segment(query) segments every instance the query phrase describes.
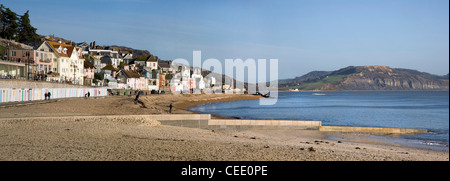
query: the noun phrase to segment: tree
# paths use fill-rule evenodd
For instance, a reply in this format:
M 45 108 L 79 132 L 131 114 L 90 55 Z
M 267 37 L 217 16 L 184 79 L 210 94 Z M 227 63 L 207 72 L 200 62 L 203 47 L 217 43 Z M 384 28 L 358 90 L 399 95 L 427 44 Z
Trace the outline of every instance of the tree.
M 29 14 L 28 10 L 23 16 L 19 16 L 8 8 L 5 8 L 2 3 L 0 6 L 0 37 L 7 39 L 13 39 L 20 42 L 25 43 L 35 42 L 40 38 L 36 32 L 37 29 L 33 27 L 30 23 Z
M 37 29 L 33 27 L 30 23 L 29 15 L 29 11 L 27 11 L 24 15 L 20 17 L 19 25 L 18 30 L 18 34 L 19 36 L 17 38 L 18 41 L 23 43 L 30 42 L 35 42 L 38 38 L 38 34 L 37 36 L 36 31 Z
M 4 38 L 11 39 L 15 39 L 18 33 L 18 27 L 19 27 L 17 14 L 9 9 L 10 8 L 6 8 L 5 11 L 3 6 L 1 7 L 2 11 L 2 31 L 1 36 Z
M 94 73 L 94 79 L 103 80 L 104 78 L 103 74 L 99 73 Z
M 125 65 L 125 62 L 121 61 L 123 62 L 120 62 L 119 67 L 119 69 L 123 69 Z
M 0 36 L 3 37 L 4 31 L 5 28 L 7 24 L 6 23 L 5 8 L 2 3 L 0 6 L 0 19 L 1 31 Z

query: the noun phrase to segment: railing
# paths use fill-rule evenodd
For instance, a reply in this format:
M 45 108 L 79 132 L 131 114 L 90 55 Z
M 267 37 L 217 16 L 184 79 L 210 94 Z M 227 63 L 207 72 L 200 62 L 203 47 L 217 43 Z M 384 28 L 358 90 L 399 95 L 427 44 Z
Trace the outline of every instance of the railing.
M 39 61 L 46 63 L 51 63 L 52 61 L 52 59 L 46 58 L 47 59 L 42 59 Z
M 15 63 L 26 64 L 30 63 L 28 64 L 33 64 L 35 63 L 34 60 L 30 59 L 29 61 L 26 59 L 14 59 L 10 60 L 0 60 L 0 62 L 4 62 Z

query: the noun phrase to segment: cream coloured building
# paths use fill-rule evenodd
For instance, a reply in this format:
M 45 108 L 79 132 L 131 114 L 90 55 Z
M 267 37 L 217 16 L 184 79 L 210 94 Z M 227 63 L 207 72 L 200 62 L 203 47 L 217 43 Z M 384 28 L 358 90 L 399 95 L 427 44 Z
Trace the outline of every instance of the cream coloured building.
M 49 78 L 54 81 L 63 82 L 71 82 L 75 84 L 83 85 L 84 69 L 83 71 L 84 65 L 84 59 L 82 56 L 82 49 L 71 44 L 67 44 L 60 41 L 56 42 L 48 40 L 46 40 L 37 50 L 48 52 L 52 52 L 54 55 L 52 61 L 52 74 Z

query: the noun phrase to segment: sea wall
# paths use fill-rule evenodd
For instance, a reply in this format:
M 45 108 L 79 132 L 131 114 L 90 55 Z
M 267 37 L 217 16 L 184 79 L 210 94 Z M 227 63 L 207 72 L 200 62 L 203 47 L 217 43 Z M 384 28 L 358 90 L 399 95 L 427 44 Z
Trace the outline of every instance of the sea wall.
M 308 129 L 324 131 L 341 132 L 361 132 L 403 134 L 408 134 L 427 133 L 426 129 L 387 128 L 377 127 L 357 127 L 335 126 L 322 126 L 321 121 L 282 120 L 256 120 L 234 119 L 211 119 L 211 114 L 160 114 L 158 115 L 113 115 L 91 116 L 79 116 L 57 117 L 37 117 L 15 118 L 0 118 L 0 121 L 20 120 L 24 120 L 28 121 L 41 119 L 46 120 L 85 121 L 91 120 L 112 121 L 117 121 L 125 123 L 123 124 L 135 123 L 153 125 L 151 126 L 160 125 L 165 125 L 195 128 L 216 130 L 225 129 L 297 129 L 301 130 Z
M 41 81 L 30 81 L 26 80 L 8 79 L 0 79 L 0 88 L 96 88 L 96 87 L 80 85 L 64 83 L 49 82 Z
M 45 93 L 51 93 L 51 99 L 60 98 L 83 97 L 89 92 L 91 97 L 104 96 L 108 96 L 107 89 L 101 88 L 0 88 L 0 103 L 12 102 L 21 101 L 26 101 L 45 100 Z

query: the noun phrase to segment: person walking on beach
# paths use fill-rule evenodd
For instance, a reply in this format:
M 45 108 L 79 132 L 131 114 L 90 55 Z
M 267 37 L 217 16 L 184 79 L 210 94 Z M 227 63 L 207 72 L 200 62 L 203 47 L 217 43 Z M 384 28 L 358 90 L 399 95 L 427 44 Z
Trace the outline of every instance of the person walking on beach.
M 90 92 L 88 92 L 87 95 L 88 99 L 90 96 Z
M 143 108 L 147 108 L 144 103 L 145 102 L 143 102 L 139 100 L 140 92 L 138 92 L 134 100 L 136 105 L 137 103 L 141 104 Z
M 50 100 L 51 94 L 49 91 L 47 95 L 48 99 L 49 100 Z
M 48 90 L 46 90 L 44 95 L 45 97 L 44 101 L 45 100 L 49 99 L 48 98 Z
M 172 104 L 172 102 L 169 107 L 170 107 L 169 112 L 171 115 L 172 111 L 172 106 L 173 108 Z
M 134 101 L 136 102 L 134 103 L 138 103 L 139 102 L 138 98 L 139 100 L 139 94 L 137 94 Z

